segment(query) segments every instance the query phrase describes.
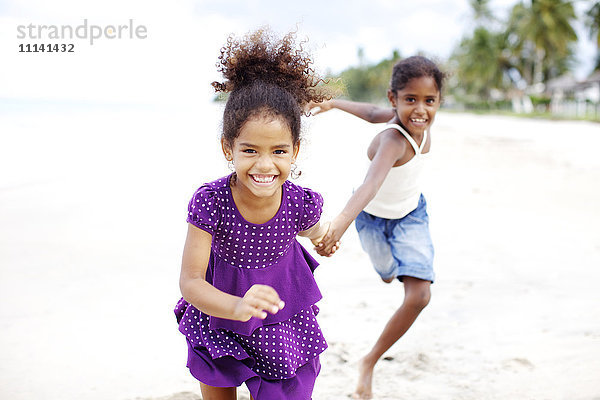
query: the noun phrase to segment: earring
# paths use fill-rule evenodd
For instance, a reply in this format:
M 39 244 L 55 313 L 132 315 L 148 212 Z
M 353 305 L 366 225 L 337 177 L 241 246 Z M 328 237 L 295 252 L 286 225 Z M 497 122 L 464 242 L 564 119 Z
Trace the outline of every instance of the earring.
M 295 162 L 291 164 L 290 176 L 291 174 L 292 179 L 296 179 L 301 176 L 301 174 L 302 172 L 297 170 L 297 165 Z
M 233 160 L 228 160 L 228 169 L 232 171 L 235 171 L 235 167 L 234 162 Z

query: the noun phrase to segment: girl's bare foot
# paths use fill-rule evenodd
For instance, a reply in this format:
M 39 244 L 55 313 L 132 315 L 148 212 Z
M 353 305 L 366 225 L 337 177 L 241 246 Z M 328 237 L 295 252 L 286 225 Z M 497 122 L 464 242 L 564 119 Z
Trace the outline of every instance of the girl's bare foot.
M 359 364 L 359 374 L 358 383 L 355 391 L 352 395 L 352 398 L 361 400 L 372 399 L 372 378 L 374 365 L 370 364 L 364 357 Z

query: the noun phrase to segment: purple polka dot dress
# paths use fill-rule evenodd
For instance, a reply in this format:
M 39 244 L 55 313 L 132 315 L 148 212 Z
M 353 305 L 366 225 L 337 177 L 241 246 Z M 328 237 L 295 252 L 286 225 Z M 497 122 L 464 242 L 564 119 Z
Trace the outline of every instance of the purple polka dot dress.
M 188 222 L 212 235 L 212 247 L 205 280 L 224 292 L 242 297 L 253 284 L 263 284 L 274 287 L 286 306 L 275 315 L 269 314 L 265 320 L 252 317 L 247 323 L 205 315 L 182 298 L 176 305 L 175 310 L 180 332 L 186 336 L 188 347 L 188 367 L 195 378 L 208 385 L 219 387 L 236 387 L 245 382 L 255 400 L 309 400 L 320 368 L 319 356 L 327 347 L 316 319 L 318 309 L 315 303 L 322 297 L 312 273 L 319 264 L 296 239 L 298 232 L 308 229 L 320 219 L 323 202 L 320 194 L 286 181 L 282 188 L 282 203 L 276 215 L 268 222 L 261 224 L 248 223 L 240 214 L 234 202 L 229 184 L 231 175 L 203 185 L 197 190 L 188 206 Z

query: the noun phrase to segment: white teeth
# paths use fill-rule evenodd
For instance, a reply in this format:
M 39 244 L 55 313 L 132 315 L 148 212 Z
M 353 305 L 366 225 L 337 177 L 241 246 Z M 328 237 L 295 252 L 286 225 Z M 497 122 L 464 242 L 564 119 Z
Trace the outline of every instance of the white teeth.
M 413 122 L 422 123 L 426 122 L 426 120 L 425 119 L 421 119 L 416 118 L 412 119 Z
M 275 177 L 276 176 L 270 175 L 272 176 L 259 176 L 253 175 L 253 179 L 258 182 L 261 183 L 269 183 L 273 181 Z

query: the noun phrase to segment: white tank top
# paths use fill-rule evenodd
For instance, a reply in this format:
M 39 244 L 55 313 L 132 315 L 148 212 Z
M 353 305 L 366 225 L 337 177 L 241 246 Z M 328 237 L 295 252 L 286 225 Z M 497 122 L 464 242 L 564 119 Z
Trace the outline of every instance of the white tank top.
M 428 131 L 425 131 L 420 148 L 416 143 L 414 139 L 399 125 L 395 124 L 388 124 L 384 129 L 394 128 L 403 134 L 412 146 L 415 152 L 415 156 L 403 165 L 391 168 L 379 190 L 371 201 L 363 210 L 368 213 L 378 217 L 389 219 L 398 219 L 404 217 L 412 211 L 417 208 L 421 193 L 420 178 L 424 165 L 426 155 L 422 151 L 427 139 Z

